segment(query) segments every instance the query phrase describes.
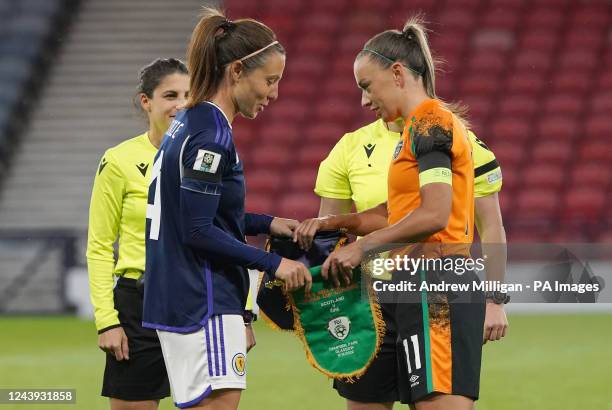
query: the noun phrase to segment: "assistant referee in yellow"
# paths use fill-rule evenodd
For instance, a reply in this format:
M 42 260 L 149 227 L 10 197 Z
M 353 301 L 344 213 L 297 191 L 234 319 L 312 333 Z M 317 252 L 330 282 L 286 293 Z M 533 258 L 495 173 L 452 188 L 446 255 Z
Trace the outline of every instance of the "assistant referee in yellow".
M 145 266 L 145 218 L 152 163 L 165 132 L 179 109 L 187 101 L 189 82 L 186 65 L 178 59 L 158 59 L 140 70 L 137 103 L 148 116 L 148 131 L 107 150 L 102 157 L 95 177 L 90 205 L 87 256 L 91 300 L 94 307 L 95 321 L 99 336 L 97 345 L 107 353 L 102 392 L 102 396 L 109 397 L 111 410 L 136 409 L 157 409 L 159 400 L 170 395 L 169 383 L 158 338 L 156 332 L 142 327 L 143 290 L 139 282 Z M 114 256 L 114 245 L 118 241 L 117 260 Z M 118 276 L 116 287 L 113 281 Z

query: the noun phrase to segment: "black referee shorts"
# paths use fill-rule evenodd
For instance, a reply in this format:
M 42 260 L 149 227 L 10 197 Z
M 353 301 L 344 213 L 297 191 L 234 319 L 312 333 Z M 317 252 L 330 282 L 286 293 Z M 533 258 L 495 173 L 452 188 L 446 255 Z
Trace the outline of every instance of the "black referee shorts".
M 398 336 L 393 318 L 393 311 L 396 307 L 392 304 L 381 304 L 382 315 L 386 326 L 386 332 L 381 345 L 381 349 L 364 374 L 353 383 L 346 382 L 335 380 L 333 386 L 338 392 L 340 396 L 353 401 L 365 403 L 382 403 L 398 401 L 399 399 L 398 382 L 399 378 L 398 369 L 398 354 L 396 346 Z
M 137 288 L 136 279 L 120 278 L 114 290 L 114 299 L 115 307 L 119 313 L 119 320 L 128 338 L 129 360 L 117 361 L 112 354 L 106 354 L 106 364 L 101 395 L 106 397 L 129 401 L 157 400 L 170 396 L 170 391 L 168 378 L 159 341 L 156 332 L 142 327 L 143 295 Z

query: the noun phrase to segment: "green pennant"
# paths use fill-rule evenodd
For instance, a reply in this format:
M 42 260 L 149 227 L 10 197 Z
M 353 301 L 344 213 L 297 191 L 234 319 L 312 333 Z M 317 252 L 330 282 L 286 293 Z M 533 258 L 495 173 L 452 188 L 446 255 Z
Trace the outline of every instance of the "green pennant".
M 379 351 L 385 329 L 379 304 L 373 292 L 369 292 L 369 298 L 362 298 L 362 277 L 360 268 L 353 269 L 352 283 L 347 287 L 334 288 L 321 278 L 321 266 L 309 268 L 314 280 L 311 292 L 307 296 L 302 288 L 289 295 L 290 304 L 293 310 L 296 335 L 302 340 L 308 360 L 313 367 L 330 377 L 340 379 L 352 379 L 361 376 Z

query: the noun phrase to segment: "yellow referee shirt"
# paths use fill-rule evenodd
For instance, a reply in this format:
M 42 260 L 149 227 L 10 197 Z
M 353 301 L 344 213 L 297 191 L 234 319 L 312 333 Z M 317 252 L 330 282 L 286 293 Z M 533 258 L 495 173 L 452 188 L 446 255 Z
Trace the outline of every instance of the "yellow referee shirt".
M 394 150 L 400 138 L 400 134 L 388 130 L 384 122 L 380 119 L 353 132 L 345 134 L 334 147 L 328 156 L 320 165 L 314 192 L 321 197 L 336 199 L 352 199 L 358 212 L 372 208 L 387 201 L 387 175 Z M 502 180 L 501 170 L 492 151 L 469 130 L 468 135 L 472 144 L 475 173 L 475 198 L 490 195 L 501 190 Z
M 91 299 L 94 309 L 96 328 L 100 330 L 119 324 L 118 313 L 114 307 L 113 290 L 114 283 L 113 275 L 137 279 L 145 267 L 145 242 L 146 208 L 152 163 L 157 150 L 151 143 L 146 132 L 107 150 L 101 160 L 95 177 L 90 204 L 87 255 Z M 113 251 L 113 246 L 118 239 L 118 256 L 116 262 Z

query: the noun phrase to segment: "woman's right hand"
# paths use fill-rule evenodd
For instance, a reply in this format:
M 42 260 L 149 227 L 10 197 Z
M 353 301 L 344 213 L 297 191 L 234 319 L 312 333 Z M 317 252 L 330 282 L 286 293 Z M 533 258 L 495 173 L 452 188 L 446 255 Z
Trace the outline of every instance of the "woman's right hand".
M 309 271 L 304 264 L 285 258 L 283 258 L 275 274 L 276 278 L 283 281 L 284 285 L 283 287 L 285 291 L 292 291 L 305 286 L 305 292 L 309 293 L 312 286 L 312 277 Z
M 122 327 L 117 327 L 108 330 L 100 334 L 98 338 L 98 347 L 102 350 L 113 355 L 118 361 L 129 360 L 129 354 L 128 339 Z
M 294 231 L 293 236 L 293 242 L 297 242 L 300 248 L 305 251 L 309 250 L 316 234 L 321 229 L 322 225 L 322 218 L 311 218 L 303 221 L 300 224 Z

